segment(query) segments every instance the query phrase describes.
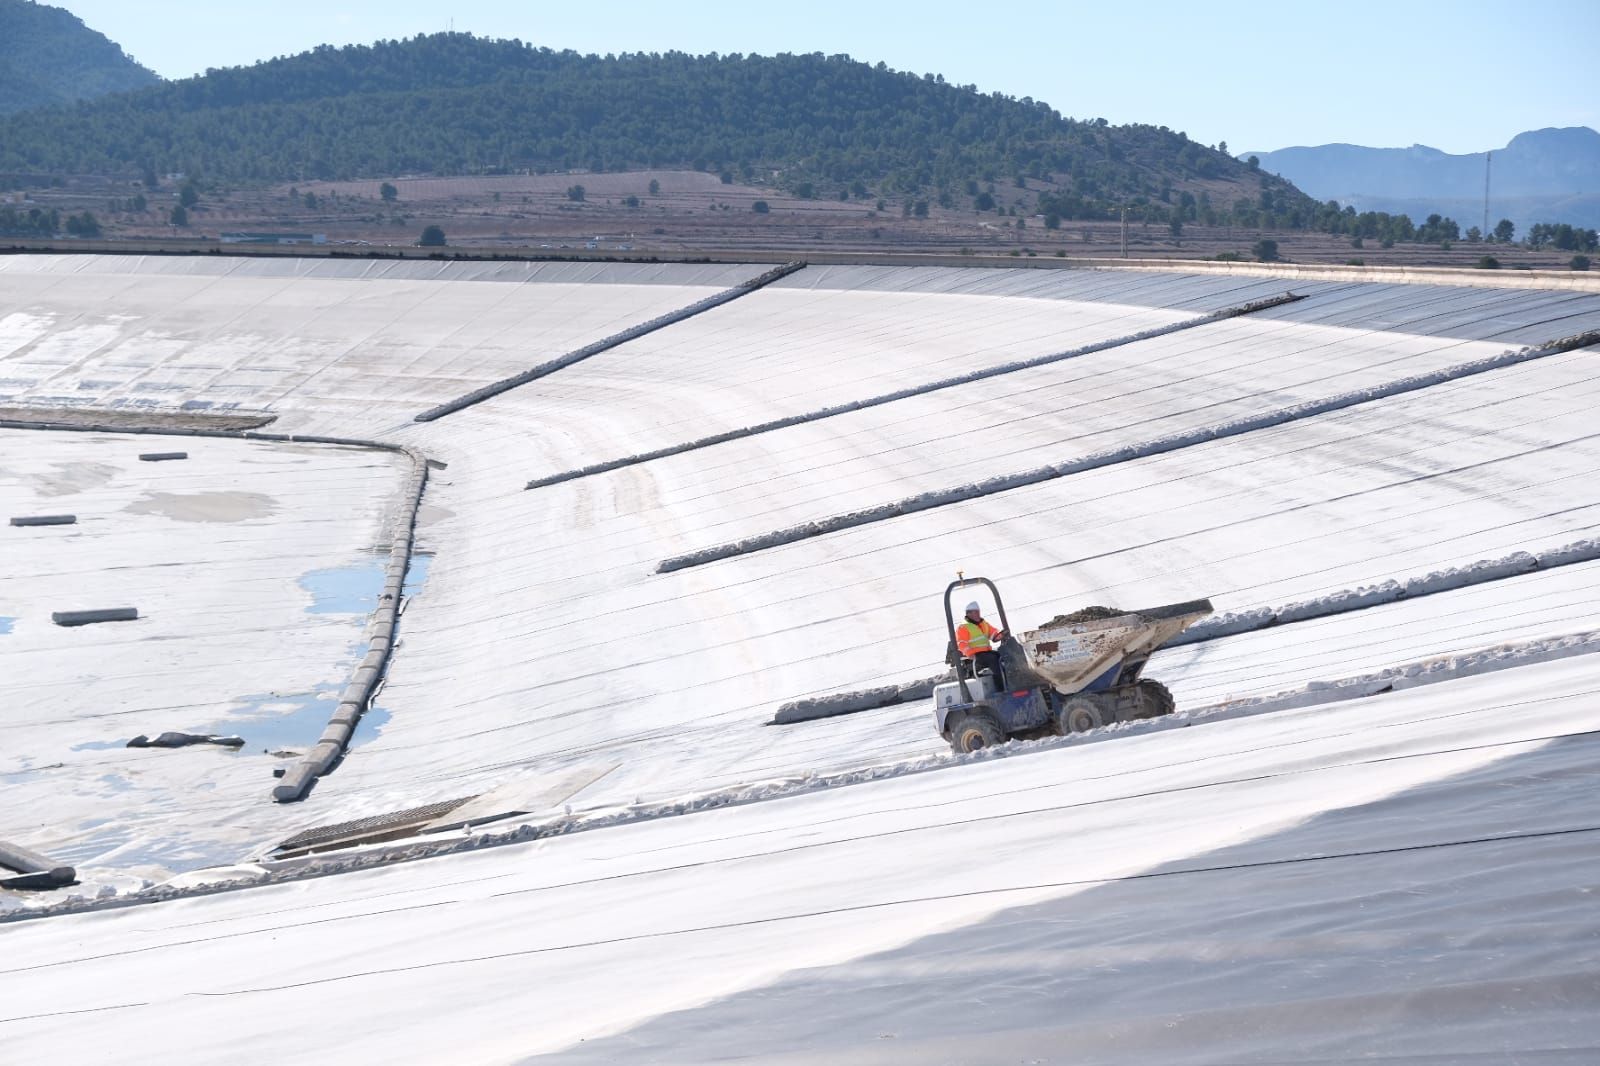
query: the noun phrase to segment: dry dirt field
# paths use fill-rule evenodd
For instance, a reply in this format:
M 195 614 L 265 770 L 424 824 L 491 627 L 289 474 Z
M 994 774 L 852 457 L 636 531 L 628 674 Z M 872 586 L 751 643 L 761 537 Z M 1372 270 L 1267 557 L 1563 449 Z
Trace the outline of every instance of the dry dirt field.
M 107 238 L 215 239 L 224 232 L 249 231 L 325 234 L 330 245 L 410 246 L 430 224 L 442 228 L 450 245 L 552 252 L 568 249 L 676 254 L 700 251 L 887 252 L 971 253 L 1102 258 L 1122 255 L 1123 239 L 1119 222 L 1063 222 L 1059 230 L 1047 230 L 1033 208 L 1040 183 L 1026 190 L 999 183 L 994 196 L 1018 217 L 930 206 L 928 218 L 910 218 L 902 200 L 862 199 L 799 199 L 767 186 L 723 183 L 715 173 L 662 170 L 629 172 L 390 178 L 398 196 L 386 203 L 379 194 L 384 181 L 312 182 L 209 192 L 191 212 L 186 230 L 165 224 L 177 194 L 175 182 L 146 194 L 148 210 L 135 214 L 110 209 L 141 190 L 134 186 L 87 180 L 29 193 L 29 203 L 69 213 L 89 209 L 101 220 Z M 1483 254 L 1492 253 L 1505 268 L 1566 269 L 1572 254 L 1458 242 L 1452 248 L 1404 243 L 1385 250 L 1372 241 L 1357 249 L 1346 239 L 1311 233 L 1187 225 L 1178 239 L 1163 224 L 1128 223 L 1125 254 L 1134 259 L 1197 259 L 1231 253 L 1250 259 L 1252 246 L 1263 237 L 1275 240 L 1282 260 L 1309 263 L 1361 263 L 1371 266 L 1474 266 Z M 1224 204 L 1247 191 L 1221 182 L 1212 199 Z M 584 187 L 581 202 L 567 193 L 576 185 Z M 753 210 L 759 200 L 770 205 L 765 214 Z

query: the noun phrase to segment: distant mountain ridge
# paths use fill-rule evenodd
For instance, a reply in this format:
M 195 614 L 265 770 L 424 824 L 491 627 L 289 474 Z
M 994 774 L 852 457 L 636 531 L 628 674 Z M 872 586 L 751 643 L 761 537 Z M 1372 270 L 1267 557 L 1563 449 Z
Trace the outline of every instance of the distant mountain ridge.
M 1436 212 L 1456 219 L 1464 226 L 1482 224 L 1486 152 L 1453 155 L 1420 144 L 1407 148 L 1371 148 L 1344 143 L 1243 154 L 1258 156 L 1262 169 L 1281 175 L 1316 198 L 1354 205 L 1358 209 L 1405 213 L 1419 219 Z M 1600 227 L 1600 133 L 1587 127 L 1545 128 L 1519 134 L 1504 148 L 1491 152 L 1489 213 L 1491 226 L 1500 218 L 1510 218 L 1522 234 L 1532 222 L 1564 222 L 1587 227 Z
M 67 10 L 24 0 L 0 0 L 0 114 L 123 92 L 157 84 L 162 79 L 127 56 L 119 46 L 88 26 Z

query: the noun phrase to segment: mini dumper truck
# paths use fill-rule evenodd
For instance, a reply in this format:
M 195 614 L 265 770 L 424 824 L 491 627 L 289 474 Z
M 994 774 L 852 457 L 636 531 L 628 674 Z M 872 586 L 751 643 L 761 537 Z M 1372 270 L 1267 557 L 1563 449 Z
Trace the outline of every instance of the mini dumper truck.
M 1125 612 L 1096 607 L 1058 618 L 1016 639 L 1012 634 L 998 588 L 988 578 L 961 578 L 947 586 L 943 602 L 954 679 L 935 686 L 933 712 L 937 729 L 959 754 L 997 745 L 1011 739 L 1084 732 L 1117 722 L 1158 717 L 1172 713 L 1176 704 L 1162 683 L 1139 676 L 1152 652 L 1213 611 L 1209 599 Z M 997 647 L 999 670 L 974 670 L 975 661 L 958 655 L 951 595 L 963 589 L 983 585 L 992 597 L 1004 635 Z

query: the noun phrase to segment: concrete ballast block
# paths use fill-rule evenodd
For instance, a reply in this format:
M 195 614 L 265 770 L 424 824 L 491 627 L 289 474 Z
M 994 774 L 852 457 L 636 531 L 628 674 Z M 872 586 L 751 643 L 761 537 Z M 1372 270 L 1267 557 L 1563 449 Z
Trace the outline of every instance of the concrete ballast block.
M 139 616 L 135 607 L 114 608 L 52 612 L 52 621 L 59 626 L 68 627 L 115 621 L 137 620 Z
M 77 520 L 76 515 L 59 515 L 19 516 L 10 517 L 10 525 L 14 527 L 24 527 L 70 525 L 76 524 Z
M 273 800 L 280 803 L 297 801 L 302 799 L 317 775 L 314 767 L 309 762 L 301 761 L 289 767 L 272 791 Z
M 73 867 L 57 863 L 38 853 L 19 845 L 0 840 L 0 866 L 17 872 L 22 875 L 33 875 L 38 883 L 16 884 L 12 887 L 50 887 L 69 884 L 75 880 L 75 871 Z

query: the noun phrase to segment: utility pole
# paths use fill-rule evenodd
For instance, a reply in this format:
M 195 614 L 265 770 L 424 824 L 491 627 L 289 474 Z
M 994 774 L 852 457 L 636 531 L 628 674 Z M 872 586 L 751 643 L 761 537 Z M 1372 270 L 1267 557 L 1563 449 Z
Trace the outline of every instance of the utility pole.
M 1492 151 L 1486 153 L 1485 168 L 1485 184 L 1483 218 L 1483 230 L 1484 238 L 1487 242 L 1490 233 L 1489 226 L 1490 177 L 1491 173 Z
M 1121 258 L 1128 258 L 1127 241 L 1127 224 L 1126 203 L 1121 206 L 1121 224 L 1120 228 L 1121 236 Z

